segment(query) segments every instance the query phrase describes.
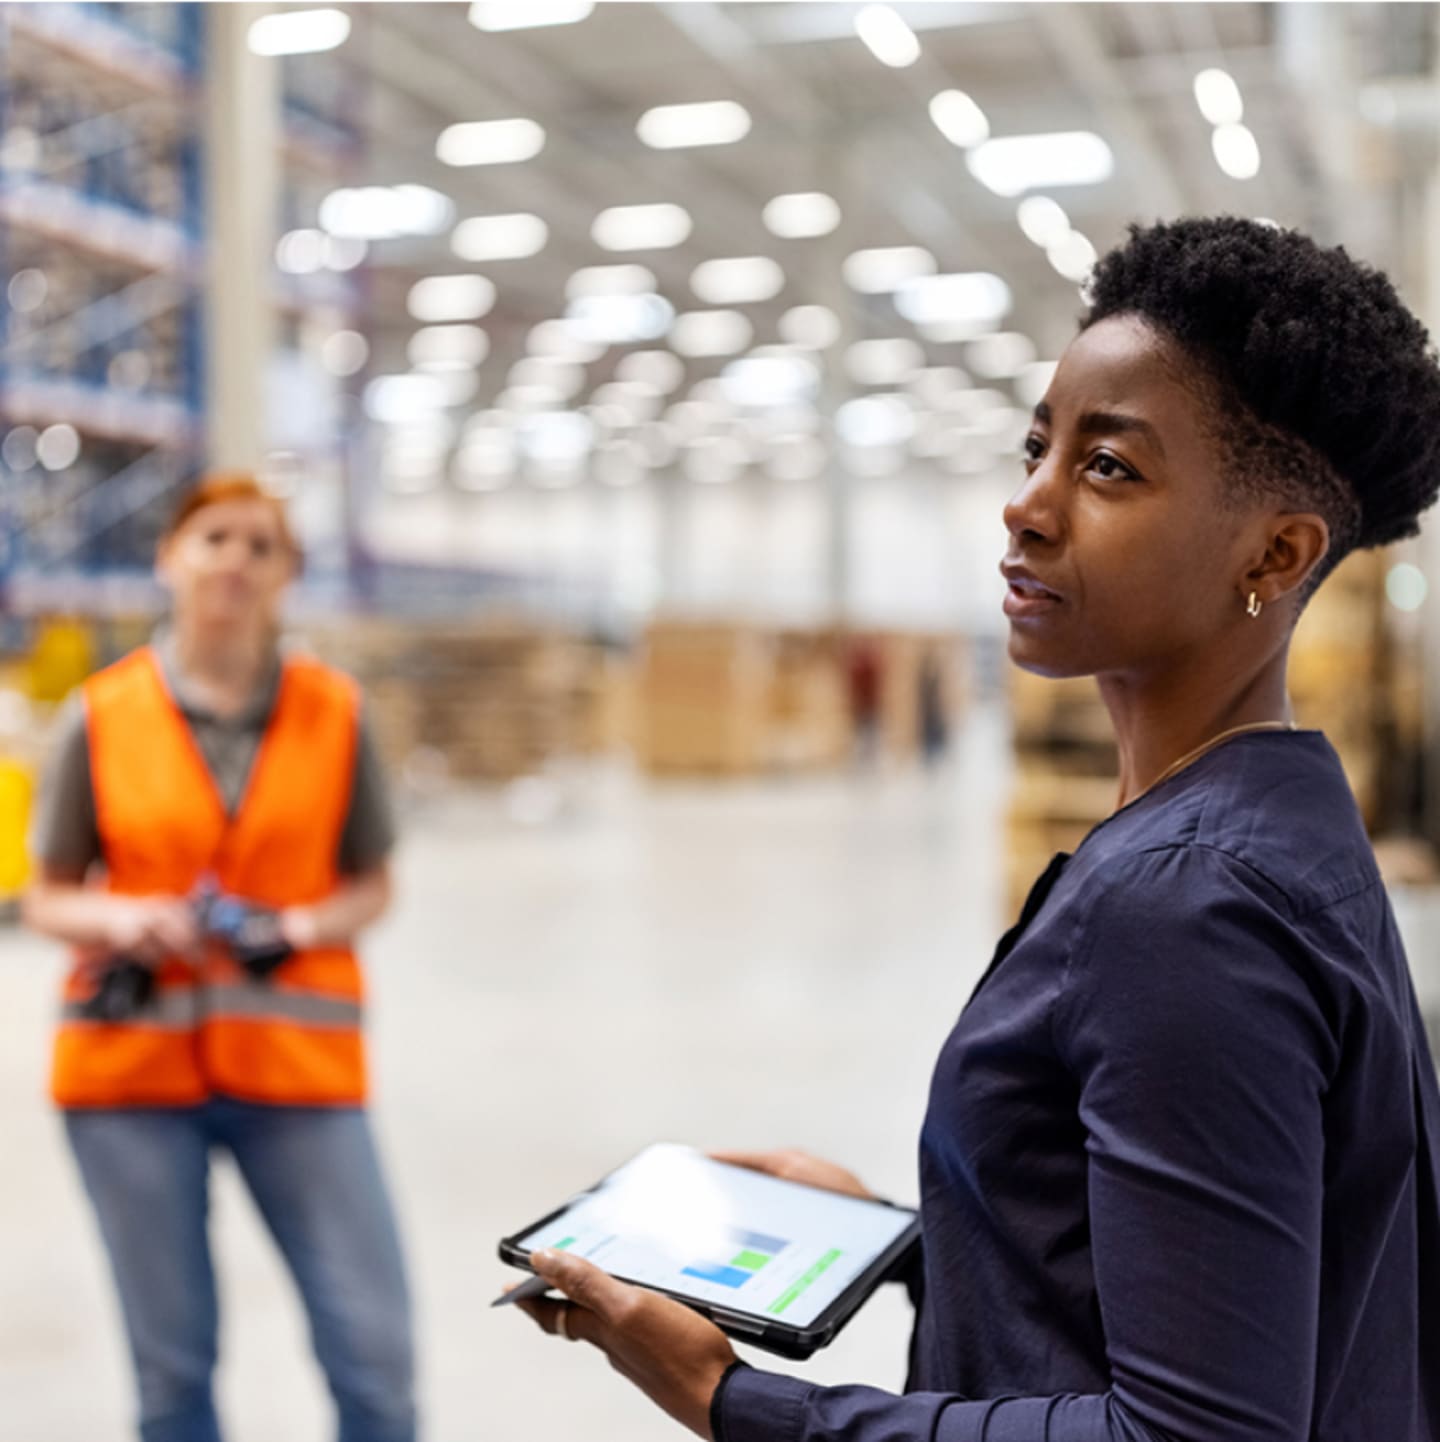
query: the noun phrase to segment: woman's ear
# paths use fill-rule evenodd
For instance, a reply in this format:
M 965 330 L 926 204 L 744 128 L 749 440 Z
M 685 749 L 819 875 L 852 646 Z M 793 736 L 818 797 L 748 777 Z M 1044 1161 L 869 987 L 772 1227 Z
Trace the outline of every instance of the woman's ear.
M 1246 590 L 1253 590 L 1262 604 L 1273 604 L 1285 596 L 1298 591 L 1327 554 L 1330 546 L 1330 531 L 1324 518 L 1314 513 L 1298 512 L 1285 514 L 1273 518 L 1264 553 L 1259 562 L 1247 572 L 1244 585 Z

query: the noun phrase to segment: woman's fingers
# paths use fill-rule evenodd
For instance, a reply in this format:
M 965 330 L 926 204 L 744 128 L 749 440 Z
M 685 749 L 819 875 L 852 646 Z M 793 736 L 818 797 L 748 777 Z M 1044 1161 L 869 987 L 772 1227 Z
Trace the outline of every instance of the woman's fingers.
M 633 1308 L 636 1289 L 615 1279 L 593 1264 L 581 1258 L 551 1250 L 542 1250 L 532 1254 L 529 1260 L 537 1273 L 581 1308 L 593 1314 L 603 1322 L 617 1322 L 623 1319 L 626 1311 Z
M 547 1298 L 538 1298 L 514 1304 L 529 1316 L 549 1335 L 566 1337 L 575 1341 L 582 1340 L 576 1323 L 581 1310 L 571 1303 Z
M 707 1154 L 715 1160 L 817 1188 L 860 1198 L 868 1198 L 873 1195 L 860 1179 L 846 1169 L 796 1149 L 785 1149 L 765 1152 L 735 1151 L 713 1151 Z

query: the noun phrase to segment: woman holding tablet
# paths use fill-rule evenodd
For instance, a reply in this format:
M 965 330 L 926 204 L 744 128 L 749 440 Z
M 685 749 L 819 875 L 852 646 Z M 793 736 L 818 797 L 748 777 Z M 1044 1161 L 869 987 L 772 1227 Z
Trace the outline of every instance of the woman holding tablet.
M 1119 809 L 1043 875 L 939 1055 L 920 1147 L 923 1272 L 907 1393 L 817 1385 L 739 1365 L 723 1335 L 683 1306 L 619 1283 L 574 1258 L 539 1253 L 534 1264 L 569 1300 L 525 1304 L 542 1326 L 600 1346 L 618 1368 L 700 1436 L 743 1442 L 1440 1442 L 1440 1094 L 1390 908 L 1338 759 L 1321 733 L 1295 729 L 1285 688 L 1289 637 L 1307 599 L 1344 554 L 1412 535 L 1440 487 L 1440 372 L 1424 331 L 1383 276 L 1296 233 L 1233 218 L 1139 227 L 1095 271 L 1080 332 L 1062 359 L 1025 440 L 1025 481 L 1005 510 L 1011 659 L 1047 676 L 1096 675 L 1116 732 L 1121 762 Z M 802 1158 L 758 1157 L 754 1164 L 838 1189 L 863 1190 L 849 1175 Z

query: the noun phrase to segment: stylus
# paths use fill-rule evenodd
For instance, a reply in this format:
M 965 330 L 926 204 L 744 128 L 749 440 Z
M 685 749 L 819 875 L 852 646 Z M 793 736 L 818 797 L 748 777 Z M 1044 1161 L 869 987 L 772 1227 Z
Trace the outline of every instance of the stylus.
M 496 1307 L 541 1297 L 551 1286 L 543 1277 L 533 1276 L 493 1300 L 491 1306 Z

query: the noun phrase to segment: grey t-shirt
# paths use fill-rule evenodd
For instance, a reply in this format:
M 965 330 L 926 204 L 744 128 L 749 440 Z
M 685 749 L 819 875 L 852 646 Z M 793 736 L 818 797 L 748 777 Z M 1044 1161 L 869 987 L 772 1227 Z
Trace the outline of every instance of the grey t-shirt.
M 32 853 L 46 866 L 82 872 L 102 858 L 91 772 L 83 697 L 77 693 L 61 708 L 53 750 L 40 787 L 32 836 Z M 164 634 L 154 643 L 166 682 L 189 726 L 229 813 L 237 811 L 277 697 L 281 672 L 278 654 L 246 707 L 234 717 L 216 717 L 191 695 L 179 670 L 172 639 Z M 338 869 L 347 876 L 378 866 L 392 850 L 396 837 L 393 813 L 378 753 L 362 710 L 350 803 L 339 846 Z

